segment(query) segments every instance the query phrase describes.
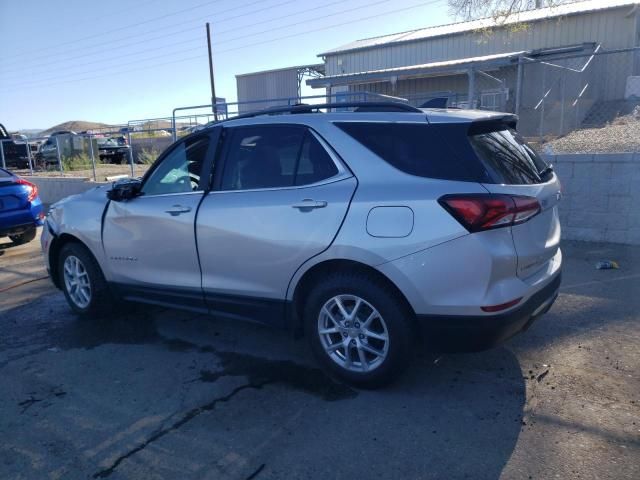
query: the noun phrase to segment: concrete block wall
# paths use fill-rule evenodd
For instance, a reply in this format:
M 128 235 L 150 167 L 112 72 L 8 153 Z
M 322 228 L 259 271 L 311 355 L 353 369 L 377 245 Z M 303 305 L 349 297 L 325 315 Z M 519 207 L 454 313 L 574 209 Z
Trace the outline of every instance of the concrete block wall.
M 52 177 L 34 176 L 27 179 L 36 184 L 38 187 L 40 197 L 43 203 L 49 205 L 58 201 L 67 196 L 82 193 L 88 190 L 104 183 L 105 182 L 92 182 L 89 178 L 77 177 Z
M 549 156 L 545 158 L 553 164 L 563 186 L 563 199 L 560 205 L 560 217 L 564 239 L 640 245 L 640 153 L 623 153 L 619 154 L 570 154 Z

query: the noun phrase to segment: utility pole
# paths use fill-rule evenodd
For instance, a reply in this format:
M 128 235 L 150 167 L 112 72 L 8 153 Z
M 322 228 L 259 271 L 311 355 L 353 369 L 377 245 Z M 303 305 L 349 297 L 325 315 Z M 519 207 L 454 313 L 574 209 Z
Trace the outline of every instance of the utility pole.
M 212 108 L 214 116 L 214 120 L 217 121 L 218 120 L 216 99 L 214 78 L 213 67 L 212 51 L 211 44 L 210 25 L 207 21 L 206 26 L 207 42 L 208 48 L 209 68 L 210 78 L 211 92 L 211 96 Z

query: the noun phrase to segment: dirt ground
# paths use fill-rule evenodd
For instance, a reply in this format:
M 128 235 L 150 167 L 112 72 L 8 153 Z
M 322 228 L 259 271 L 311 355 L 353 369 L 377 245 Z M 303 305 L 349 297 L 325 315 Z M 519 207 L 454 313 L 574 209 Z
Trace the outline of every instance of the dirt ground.
M 170 310 L 141 307 L 104 322 L 79 320 L 71 314 L 62 295 L 46 278 L 37 241 L 22 247 L 0 248 L 0 478 L 15 479 L 140 479 L 463 479 L 594 479 L 640 479 L 640 254 L 636 248 L 602 244 L 566 243 L 562 293 L 551 311 L 528 330 L 499 348 L 476 354 L 438 356 L 419 351 L 410 369 L 394 386 L 378 391 L 358 391 L 327 378 L 311 360 L 304 341 L 255 325 L 241 324 Z M 619 260 L 620 270 L 597 271 L 593 266 L 600 259 Z

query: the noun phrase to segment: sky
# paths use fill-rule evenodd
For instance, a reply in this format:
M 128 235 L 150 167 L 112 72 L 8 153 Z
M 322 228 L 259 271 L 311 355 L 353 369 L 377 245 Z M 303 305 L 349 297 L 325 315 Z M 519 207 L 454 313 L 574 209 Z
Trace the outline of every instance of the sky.
M 316 54 L 358 39 L 453 22 L 446 0 L 152 0 L 101 2 L 82 0 L 0 0 L 0 121 L 10 131 L 32 128 L 47 128 L 64 121 L 81 120 L 120 124 L 130 120 L 170 116 L 174 107 L 209 103 L 210 97 L 205 22 L 211 22 L 216 94 L 230 101 L 236 100 L 235 74 L 321 62 Z M 302 95 L 321 93 L 305 87 Z

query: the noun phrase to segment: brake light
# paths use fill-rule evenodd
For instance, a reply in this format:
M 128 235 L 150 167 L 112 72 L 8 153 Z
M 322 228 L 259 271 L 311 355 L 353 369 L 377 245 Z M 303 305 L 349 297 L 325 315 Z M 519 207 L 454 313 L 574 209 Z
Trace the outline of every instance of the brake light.
M 440 204 L 470 232 L 475 232 L 503 227 L 511 226 L 525 222 L 540 212 L 541 208 L 536 198 L 531 197 L 500 194 L 456 194 L 452 195 L 445 195 L 438 200 Z
M 30 189 L 29 192 L 27 199 L 30 202 L 34 201 L 38 195 L 38 186 L 21 178 L 18 178 L 15 183 L 26 186 Z

